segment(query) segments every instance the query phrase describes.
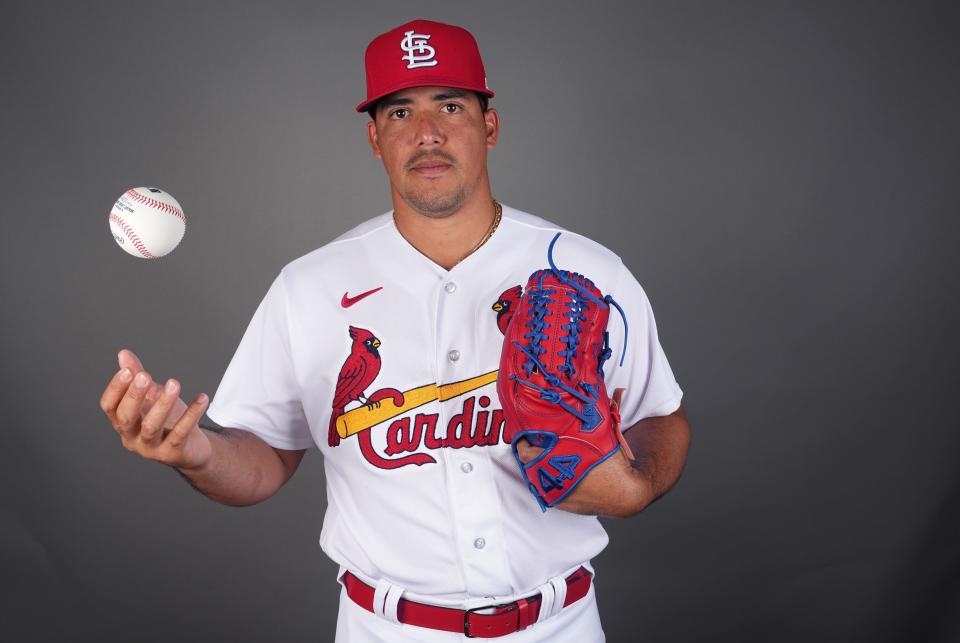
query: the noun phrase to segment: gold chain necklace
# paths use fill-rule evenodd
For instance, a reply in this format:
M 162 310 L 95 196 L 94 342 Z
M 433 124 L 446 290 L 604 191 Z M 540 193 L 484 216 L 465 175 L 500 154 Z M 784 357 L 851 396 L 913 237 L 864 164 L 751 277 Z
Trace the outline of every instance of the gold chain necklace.
M 502 206 L 494 198 L 493 203 L 495 207 L 495 216 L 490 228 L 478 244 L 466 255 L 455 264 L 456 265 L 462 261 L 468 256 L 472 255 L 490 239 L 497 229 L 502 217 Z
M 473 249 L 458 261 L 452 265 L 450 269 L 457 265 L 469 256 L 476 252 L 481 247 L 491 238 L 499 226 L 502 216 L 502 206 L 494 198 L 493 203 L 495 207 L 495 214 L 494 219 L 490 227 L 481 240 Z M 399 233 L 399 226 L 397 225 L 396 214 L 394 211 L 393 217 L 395 226 Z

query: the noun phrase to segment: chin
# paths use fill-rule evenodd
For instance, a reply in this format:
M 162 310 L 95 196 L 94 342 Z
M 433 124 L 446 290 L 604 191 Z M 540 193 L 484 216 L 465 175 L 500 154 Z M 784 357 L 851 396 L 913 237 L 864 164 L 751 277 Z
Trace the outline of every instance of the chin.
M 455 214 L 462 206 L 466 199 L 466 195 L 461 189 L 453 193 L 445 193 L 441 194 L 420 192 L 404 194 L 404 200 L 414 209 L 427 217 L 436 218 L 444 218 Z

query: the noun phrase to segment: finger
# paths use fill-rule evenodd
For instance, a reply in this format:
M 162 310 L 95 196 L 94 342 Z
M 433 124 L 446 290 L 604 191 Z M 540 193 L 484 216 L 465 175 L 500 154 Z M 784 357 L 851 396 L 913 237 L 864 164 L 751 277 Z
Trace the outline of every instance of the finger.
M 517 448 L 518 454 L 522 462 L 525 464 L 533 460 L 543 452 L 543 448 L 533 446 L 524 438 L 522 438 L 517 441 Z
M 134 375 L 139 372 L 145 370 L 144 366 L 136 354 L 132 351 L 126 348 L 120 350 L 118 354 L 118 363 L 121 368 L 127 367 L 132 371 Z
M 158 382 L 151 382 L 148 387 L 147 392 L 144 398 L 144 402 L 141 408 L 141 413 L 144 417 L 163 394 L 164 389 Z
M 142 419 L 141 424 L 140 441 L 149 446 L 155 446 L 160 443 L 164 426 L 168 416 L 178 397 L 180 386 L 176 380 L 170 379 L 162 389 L 157 385 L 156 390 L 160 391 L 159 396 L 156 401 Z
M 196 428 L 206 409 L 209 399 L 206 394 L 202 393 L 197 396 L 174 426 L 163 442 L 174 448 L 181 448 L 185 443 L 191 431 Z
M 121 368 L 127 368 L 135 375 L 145 369 L 139 357 L 130 349 L 121 349 L 118 353 L 118 362 Z M 158 383 L 151 382 L 146 395 L 144 403 L 141 408 L 141 415 L 144 415 L 152 406 L 159 397 L 162 389 Z
M 121 368 L 111 379 L 101 396 L 100 403 L 101 408 L 115 427 L 117 423 L 116 412 L 117 407 L 129 387 L 133 375 L 129 369 Z
M 133 437 L 139 428 L 141 415 L 140 410 L 151 379 L 148 373 L 141 371 L 135 375 L 131 384 L 119 404 L 116 411 L 117 421 L 117 430 L 126 437 Z

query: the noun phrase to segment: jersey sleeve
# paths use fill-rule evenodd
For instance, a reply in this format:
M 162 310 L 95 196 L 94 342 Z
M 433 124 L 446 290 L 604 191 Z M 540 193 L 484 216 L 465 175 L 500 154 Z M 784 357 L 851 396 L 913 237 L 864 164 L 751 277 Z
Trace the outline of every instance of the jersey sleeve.
M 282 271 L 271 286 L 253 316 L 207 410 L 207 415 L 221 426 L 242 429 L 253 433 L 275 448 L 294 450 L 312 448 L 314 444 L 301 400 L 301 389 L 294 370 L 289 331 L 287 297 Z
M 606 382 L 607 393 L 611 396 L 616 388 L 625 388 L 620 407 L 622 429 L 627 430 L 640 420 L 650 417 L 667 415 L 675 411 L 680 405 L 682 393 L 660 344 L 652 308 L 644 290 L 629 270 L 621 262 L 616 289 L 611 294 L 624 311 L 628 329 L 626 353 L 623 366 L 618 366 L 623 345 L 623 324 L 619 313 L 611 306 L 608 328 L 610 335 L 610 343 L 613 353 L 605 368 L 608 375 Z

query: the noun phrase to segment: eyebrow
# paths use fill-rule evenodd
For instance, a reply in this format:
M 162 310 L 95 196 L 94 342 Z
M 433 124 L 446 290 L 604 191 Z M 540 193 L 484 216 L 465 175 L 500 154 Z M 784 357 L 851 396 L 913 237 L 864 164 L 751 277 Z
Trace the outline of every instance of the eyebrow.
M 457 89 L 448 89 L 443 92 L 433 95 L 432 100 L 438 102 L 451 99 L 464 97 L 468 94 L 465 91 Z M 393 98 L 384 101 L 383 106 L 386 107 L 412 104 L 413 100 L 410 98 Z
M 445 92 L 433 95 L 433 101 L 439 101 L 448 100 L 454 98 L 459 98 L 464 97 L 468 94 L 465 91 L 457 89 L 450 89 Z

